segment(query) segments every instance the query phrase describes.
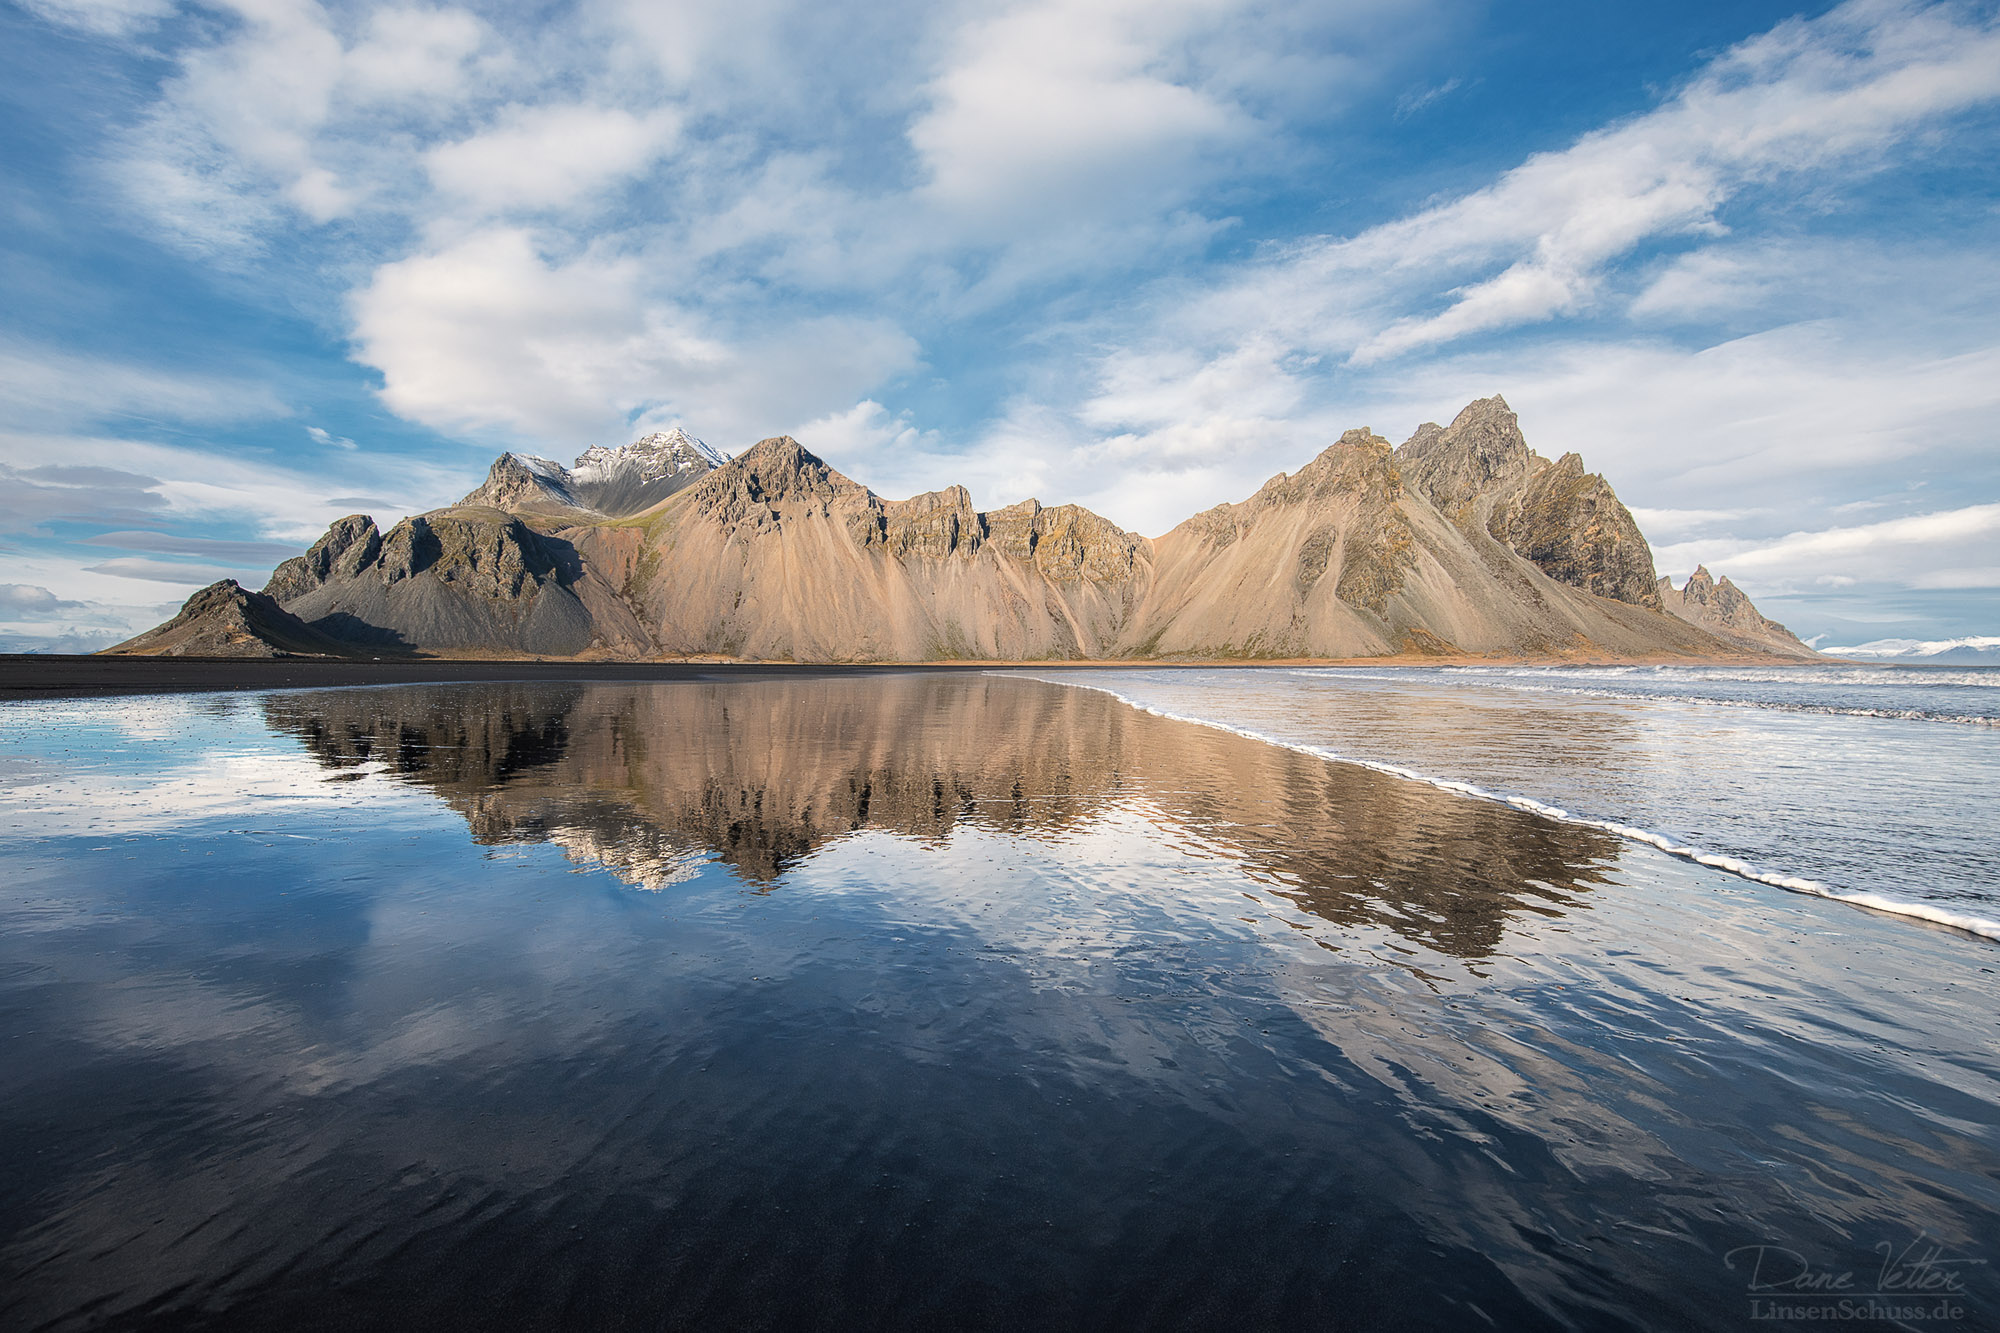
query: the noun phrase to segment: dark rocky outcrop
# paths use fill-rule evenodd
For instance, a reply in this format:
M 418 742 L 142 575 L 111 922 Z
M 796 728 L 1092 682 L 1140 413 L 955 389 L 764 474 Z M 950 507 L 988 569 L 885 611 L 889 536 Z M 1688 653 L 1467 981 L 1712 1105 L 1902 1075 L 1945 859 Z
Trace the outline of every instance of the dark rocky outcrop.
M 433 653 L 568 656 L 583 652 L 592 641 L 591 619 L 572 589 L 577 563 L 569 543 L 537 533 L 517 518 L 493 511 L 451 510 L 404 520 L 372 543 L 373 559 L 336 560 L 332 574 L 313 583 L 311 563 L 304 572 L 287 571 L 282 587 L 303 587 L 284 604 L 287 610 L 325 635 L 353 645 Z M 314 547 L 339 545 L 335 531 Z M 364 541 L 346 548 L 352 554 L 372 545 Z
M 1585 473 L 1579 455 L 1570 452 L 1554 463 L 1535 469 L 1524 487 L 1493 513 L 1488 530 L 1557 581 L 1602 597 L 1652 609 L 1661 609 L 1650 549 L 1630 514 L 1601 475 Z
M 224 579 L 190 596 L 176 616 L 156 628 L 104 651 L 114 654 L 142 656 L 269 658 L 292 656 L 337 657 L 350 655 L 351 649 L 289 614 L 269 595 L 244 589 L 233 580 Z
M 1580 457 L 1572 452 L 1554 463 L 1533 453 L 1519 430 L 1518 419 L 1498 395 L 1469 404 L 1447 429 L 1427 422 L 1396 452 L 1409 482 L 1463 530 L 1484 532 L 1561 583 L 1598 596 L 1661 611 L 1650 548 L 1634 520 L 1602 476 L 1585 472 Z
M 286 560 L 276 568 L 262 591 L 280 603 L 294 601 L 328 582 L 350 579 L 376 560 L 380 552 L 381 538 L 373 519 L 364 515 L 350 515 L 335 522 L 305 555 Z

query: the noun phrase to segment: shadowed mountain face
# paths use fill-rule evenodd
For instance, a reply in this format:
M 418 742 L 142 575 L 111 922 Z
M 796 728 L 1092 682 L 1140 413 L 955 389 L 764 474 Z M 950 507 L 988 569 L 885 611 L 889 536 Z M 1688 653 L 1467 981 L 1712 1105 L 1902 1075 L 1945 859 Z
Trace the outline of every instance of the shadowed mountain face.
M 681 433 L 586 453 L 573 468 L 509 453 L 459 505 L 379 531 L 365 516 L 343 518 L 306 554 L 279 567 L 266 591 L 291 613 L 360 652 L 648 659 L 700 656 L 830 662 L 1143 658 L 1325 658 L 1465 654 L 1577 661 L 1811 655 L 1787 635 L 1738 632 L 1747 619 L 1688 613 L 1685 597 L 1662 598 L 1646 541 L 1607 483 L 1570 454 L 1553 463 L 1530 451 L 1504 399 L 1475 401 L 1448 428 L 1427 424 L 1399 449 L 1365 429 L 1350 431 L 1294 474 L 1279 474 L 1244 502 L 1216 506 L 1149 541 L 1077 506 L 1044 507 L 1037 500 L 980 512 L 963 486 L 887 501 L 785 437 L 766 440 L 728 461 Z
M 1052 841 L 1083 837 L 1139 804 L 1203 854 L 1226 859 L 1332 927 L 1384 929 L 1439 952 L 1470 959 L 1491 954 L 1514 913 L 1569 911 L 1619 850 L 1613 838 L 1372 772 L 1142 713 L 1098 693 L 1008 677 L 914 676 L 718 684 L 432 687 L 267 696 L 262 707 L 270 724 L 298 736 L 330 770 L 376 764 L 434 791 L 462 815 L 479 843 L 555 842 L 580 862 L 601 864 L 632 885 L 660 890 L 712 856 L 761 889 L 830 841 L 873 829 L 920 840 L 947 839 L 962 827 Z
M 344 656 L 349 647 L 289 614 L 273 597 L 241 588 L 234 580 L 224 579 L 192 595 L 175 617 L 147 632 L 112 648 L 111 652 L 143 656 L 241 657 Z
M 1585 472 L 1579 455 L 1569 453 L 1553 463 L 1531 451 L 1519 429 L 1518 420 L 1503 398 L 1496 396 L 1469 404 L 1447 429 L 1427 422 L 1395 452 L 1408 482 L 1474 542 L 1490 537 L 1561 584 L 1632 605 L 1660 611 L 1651 552 L 1633 519 L 1602 476 Z

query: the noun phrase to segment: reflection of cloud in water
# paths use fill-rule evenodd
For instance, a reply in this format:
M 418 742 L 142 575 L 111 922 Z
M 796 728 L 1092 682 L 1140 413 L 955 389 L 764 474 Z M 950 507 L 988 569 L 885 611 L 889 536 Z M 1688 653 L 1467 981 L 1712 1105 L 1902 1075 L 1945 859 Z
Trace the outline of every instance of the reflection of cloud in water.
M 670 686 L 459 686 L 267 696 L 263 709 L 270 724 L 295 735 L 329 768 L 376 761 L 443 796 L 482 843 L 551 841 L 647 888 L 676 882 L 711 854 L 750 884 L 765 887 L 831 842 L 869 828 L 936 843 L 963 826 L 1045 841 L 1076 838 L 1117 810 L 1143 809 L 1159 837 L 1194 855 L 1224 858 L 1314 916 L 1333 925 L 1385 927 L 1434 951 L 1474 959 L 1494 950 L 1511 914 L 1567 911 L 1619 850 L 1607 836 L 1444 795 L 1420 785 L 1133 711 L 1096 693 L 1007 678 L 916 674 L 899 677 Z
M 1758 889 L 1508 811 L 1141 714 L 1093 693 L 991 678 L 913 676 L 707 687 L 443 687 L 263 697 L 275 736 L 193 716 L 148 761 L 198 771 L 211 753 L 271 817 L 211 859 L 204 844 L 243 824 L 202 785 L 180 826 L 127 843 L 14 840 L 20 889 L 0 901 L 0 997 L 20 1059 L 0 1072 L 0 1112 L 21 1181 L 0 1247 L 0 1323 L 39 1324 L 51 1309 L 217 1311 L 280 1327 L 376 1299 L 375 1322 L 591 1323 L 563 1301 L 585 1292 L 678 1324 L 755 1322 L 801 1289 L 857 1322 L 882 1309 L 971 1311 L 998 1280 L 1081 1326 L 1140 1313 L 1288 1327 L 1338 1307 L 1369 1323 L 1458 1328 L 1471 1301 L 1503 1323 L 1727 1325 L 1742 1309 L 1716 1254 L 1765 1239 L 1829 1257 L 1919 1227 L 1977 1255 L 1993 1229 L 1992 1072 L 1990 986 L 1952 943 L 1846 920 L 1834 937 L 1805 900 L 1766 902 Z M 642 883 L 693 870 L 671 893 L 631 894 L 546 848 Z M 1418 1274 L 1414 1287 L 1379 1293 L 1354 1272 Z

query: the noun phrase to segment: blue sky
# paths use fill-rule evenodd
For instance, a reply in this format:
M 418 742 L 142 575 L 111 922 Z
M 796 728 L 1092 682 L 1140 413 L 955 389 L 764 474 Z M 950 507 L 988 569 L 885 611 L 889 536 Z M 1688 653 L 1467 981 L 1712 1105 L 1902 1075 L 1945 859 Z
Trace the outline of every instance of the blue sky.
M 1477 397 L 1503 392 L 1543 455 L 1575 450 L 1616 485 L 1676 580 L 1703 561 L 1800 633 L 1843 641 L 2000 633 L 2000 16 L 1992 5 L 1284 3 L 1279 0 L 1066 0 L 968 5 L 605 0 L 468 9 L 274 0 L 0 0 L 0 650 L 95 648 L 159 620 L 193 589 L 226 574 L 252 585 L 336 517 L 359 509 L 385 523 L 463 495 L 505 447 L 560 457 L 678 423 L 727 452 L 787 432 L 884 495 L 966 483 L 979 504 L 1079 501 L 1146 535 L 1299 465 L 1355 424 L 1399 440 Z

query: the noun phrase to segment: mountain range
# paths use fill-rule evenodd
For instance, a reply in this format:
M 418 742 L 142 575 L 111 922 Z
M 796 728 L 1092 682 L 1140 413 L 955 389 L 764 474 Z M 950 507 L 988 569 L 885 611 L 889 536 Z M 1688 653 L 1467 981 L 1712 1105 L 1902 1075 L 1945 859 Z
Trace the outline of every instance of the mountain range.
M 1822 650 L 1827 656 L 1926 665 L 2000 665 L 2000 636 L 1974 636 L 1946 640 L 1882 639 L 1851 646 L 1829 647 Z
M 1399 447 L 1365 429 L 1350 430 L 1295 473 L 1277 475 L 1246 500 L 1218 505 L 1149 540 L 1076 505 L 1019 504 L 980 512 L 960 485 L 895 502 L 847 478 L 788 436 L 767 439 L 729 460 L 680 430 L 581 455 L 573 467 L 510 452 L 460 503 L 380 529 L 363 514 L 340 519 L 306 552 L 279 565 L 260 594 L 224 582 L 197 594 L 174 620 L 109 651 L 126 653 L 647 659 L 697 657 L 823 661 L 1126 659 L 1222 660 L 1482 656 L 1578 661 L 1816 656 L 1729 583 L 1700 571 L 1680 590 L 1655 574 L 1650 547 L 1610 485 L 1572 453 L 1552 462 L 1531 451 L 1504 399 L 1475 400 L 1446 427 L 1427 422 Z

